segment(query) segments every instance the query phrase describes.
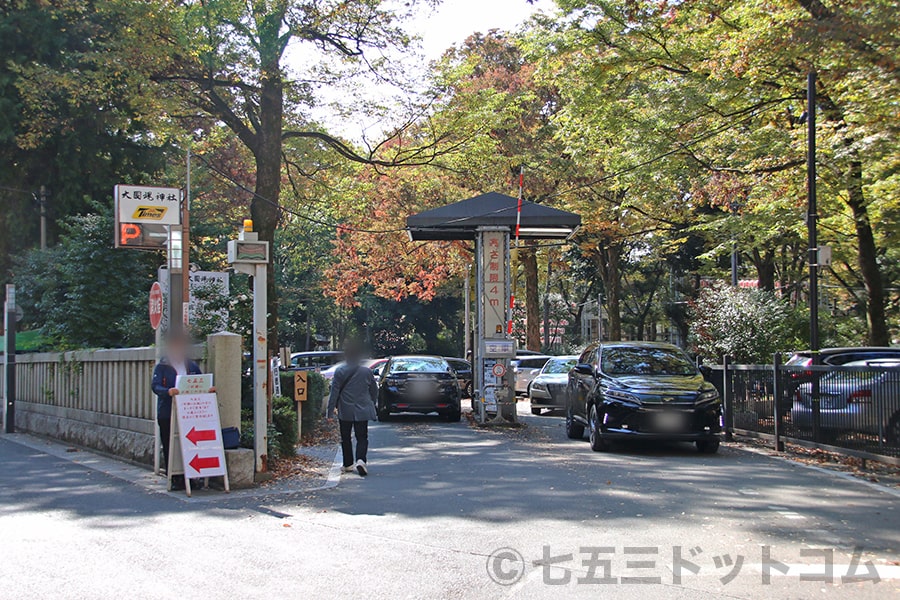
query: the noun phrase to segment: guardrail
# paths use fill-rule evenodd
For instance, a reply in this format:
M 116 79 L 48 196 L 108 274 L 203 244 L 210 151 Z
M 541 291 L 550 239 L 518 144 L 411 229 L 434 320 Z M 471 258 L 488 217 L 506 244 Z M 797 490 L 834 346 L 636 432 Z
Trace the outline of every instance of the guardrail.
M 709 378 L 721 392 L 727 434 L 737 433 L 771 440 L 777 450 L 782 450 L 784 440 L 810 447 L 816 447 L 864 459 L 877 460 L 900 466 L 900 367 L 879 366 L 876 361 L 866 366 L 833 366 L 819 365 L 798 367 L 782 365 L 777 355 L 773 365 L 735 365 L 726 360 L 710 369 Z

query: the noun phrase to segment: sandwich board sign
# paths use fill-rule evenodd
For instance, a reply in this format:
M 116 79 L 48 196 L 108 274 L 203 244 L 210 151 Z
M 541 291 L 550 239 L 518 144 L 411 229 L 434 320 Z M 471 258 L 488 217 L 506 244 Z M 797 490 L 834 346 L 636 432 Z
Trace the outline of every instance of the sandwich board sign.
M 224 478 L 225 492 L 230 491 L 229 487 L 216 393 L 180 393 L 173 398 L 173 414 L 168 468 L 169 490 L 173 475 L 183 474 L 185 479 L 186 495 L 191 496 L 190 480 L 194 479 L 220 476 Z M 175 387 L 191 386 L 181 380 L 191 376 L 178 376 Z

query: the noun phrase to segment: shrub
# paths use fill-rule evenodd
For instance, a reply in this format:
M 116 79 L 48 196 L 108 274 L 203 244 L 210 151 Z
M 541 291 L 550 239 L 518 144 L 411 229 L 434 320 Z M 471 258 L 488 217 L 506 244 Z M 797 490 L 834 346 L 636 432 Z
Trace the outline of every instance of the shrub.
M 742 363 L 767 363 L 771 361 L 774 353 L 797 347 L 804 344 L 798 339 L 796 310 L 770 292 L 759 290 L 735 288 L 721 284 L 702 290 L 697 298 L 690 306 L 690 331 L 689 340 L 695 351 L 705 359 L 720 361 L 725 354 Z
M 278 457 L 292 456 L 295 452 L 298 441 L 297 414 L 292 400 L 283 396 L 273 397 L 272 424 L 277 433 L 277 439 L 273 440 L 270 434 L 269 447 L 275 451 L 270 453 Z
M 294 455 L 297 442 L 297 417 L 291 400 L 281 397 L 273 397 L 273 422 L 267 425 L 267 453 L 270 458 L 284 458 Z M 241 430 L 241 447 L 254 449 L 254 438 L 253 417 L 251 409 L 243 409 L 242 413 Z

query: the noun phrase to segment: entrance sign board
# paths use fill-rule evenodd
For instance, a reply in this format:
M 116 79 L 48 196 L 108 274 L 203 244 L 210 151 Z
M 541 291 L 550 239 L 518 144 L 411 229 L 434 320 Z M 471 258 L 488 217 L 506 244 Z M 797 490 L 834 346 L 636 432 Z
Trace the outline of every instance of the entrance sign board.
M 196 375 L 185 375 L 176 377 L 176 386 L 179 391 L 179 395 L 184 394 L 194 395 L 199 394 L 207 394 L 213 386 L 213 374 L 198 374 Z
M 203 394 L 179 394 L 173 398 L 178 425 L 178 442 L 185 478 L 191 479 L 226 475 L 226 467 L 216 395 L 209 393 Z
M 181 225 L 181 189 L 175 188 L 118 184 L 114 189 L 116 218 L 118 223 L 130 223 L 168 225 Z
M 305 371 L 296 371 L 294 375 L 295 390 L 294 391 L 294 400 L 298 402 L 306 402 L 308 395 L 308 373 Z

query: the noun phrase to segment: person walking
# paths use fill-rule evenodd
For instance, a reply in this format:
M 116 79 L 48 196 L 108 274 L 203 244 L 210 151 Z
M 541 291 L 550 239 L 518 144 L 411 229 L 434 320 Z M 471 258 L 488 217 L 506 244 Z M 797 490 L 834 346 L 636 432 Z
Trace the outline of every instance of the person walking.
M 368 440 L 368 421 L 376 419 L 376 405 L 378 390 L 373 371 L 361 364 L 363 352 L 361 346 L 355 343 L 349 343 L 345 349 L 346 363 L 336 370 L 333 380 L 326 415 L 331 421 L 336 409 L 340 430 L 343 461 L 342 473 L 350 473 L 355 469 L 360 476 L 366 476 L 368 472 L 367 462 Z M 355 456 L 351 435 L 355 435 L 356 443 Z

